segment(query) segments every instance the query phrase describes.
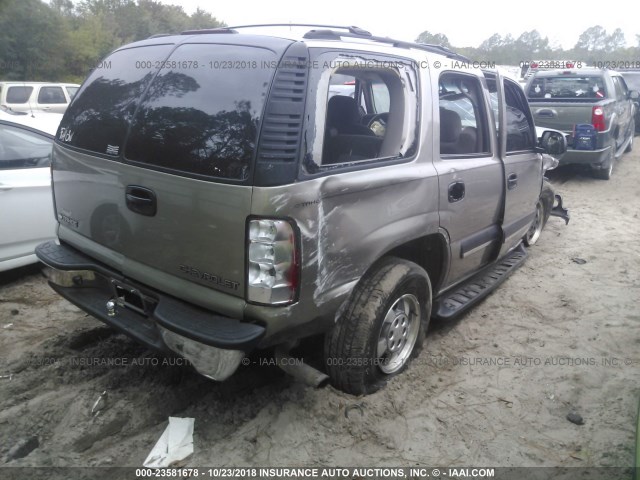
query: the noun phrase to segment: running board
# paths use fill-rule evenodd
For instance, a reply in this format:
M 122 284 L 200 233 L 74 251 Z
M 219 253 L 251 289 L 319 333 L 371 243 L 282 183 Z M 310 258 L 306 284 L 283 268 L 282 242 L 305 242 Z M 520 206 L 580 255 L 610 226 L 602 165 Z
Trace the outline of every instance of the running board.
M 432 317 L 442 319 L 450 319 L 456 317 L 476 304 L 487 296 L 506 280 L 511 273 L 521 266 L 527 256 L 526 249 L 522 243 L 503 259 L 486 267 L 478 273 L 462 284 L 435 300 Z

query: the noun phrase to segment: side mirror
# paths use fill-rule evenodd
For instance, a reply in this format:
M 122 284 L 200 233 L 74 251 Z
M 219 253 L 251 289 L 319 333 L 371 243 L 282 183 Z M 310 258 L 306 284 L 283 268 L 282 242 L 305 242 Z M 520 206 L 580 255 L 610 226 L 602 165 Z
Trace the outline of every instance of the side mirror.
M 540 138 L 540 145 L 547 154 L 554 156 L 562 156 L 567 150 L 567 143 L 566 138 L 563 133 L 559 131 L 549 130 L 545 130 Z
M 629 90 L 629 98 L 632 100 L 637 100 L 640 98 L 640 94 L 639 92 L 635 90 L 631 90 L 630 92 Z

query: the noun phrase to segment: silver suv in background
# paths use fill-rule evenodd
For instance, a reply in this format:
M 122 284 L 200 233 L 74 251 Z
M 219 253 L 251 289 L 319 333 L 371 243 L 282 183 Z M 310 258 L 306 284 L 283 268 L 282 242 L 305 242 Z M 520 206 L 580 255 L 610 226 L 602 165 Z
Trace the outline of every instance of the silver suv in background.
M 0 105 L 17 112 L 42 111 L 57 113 L 64 113 L 73 98 L 81 85 L 70 83 L 23 82 L 6 82 L 0 82 Z
M 444 48 L 377 37 L 356 27 L 321 27 L 269 35 L 270 25 L 253 34 L 241 27 L 205 30 L 149 39 L 119 48 L 108 58 L 109 69 L 94 70 L 63 117 L 55 142 L 52 168 L 59 241 L 40 244 L 36 254 L 48 266 L 51 288 L 89 313 L 147 345 L 186 356 L 200 373 L 220 381 L 231 375 L 250 351 L 273 346 L 282 356 L 303 337 L 325 335 L 325 370 L 335 386 L 353 394 L 371 393 L 404 368 L 421 349 L 431 317 L 453 318 L 485 297 L 526 259 L 524 244 L 534 244 L 550 214 L 567 216 L 543 177 L 545 159 L 524 92 L 516 82 L 472 67 L 466 59 Z M 561 154 L 567 149 L 561 132 L 542 133 L 541 144 Z M 326 377 L 307 366 L 288 364 L 290 372 L 317 384 Z

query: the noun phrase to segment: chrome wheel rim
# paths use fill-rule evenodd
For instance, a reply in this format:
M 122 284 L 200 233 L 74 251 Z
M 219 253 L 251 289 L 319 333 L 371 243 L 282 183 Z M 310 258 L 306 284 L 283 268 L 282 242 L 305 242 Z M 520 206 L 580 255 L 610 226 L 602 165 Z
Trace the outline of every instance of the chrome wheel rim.
M 410 357 L 417 339 L 420 327 L 420 306 L 417 298 L 412 294 L 405 294 L 396 300 L 387 312 L 381 326 L 377 344 L 377 357 L 380 361 L 379 367 L 384 374 L 392 374 L 400 370 Z
M 539 201 L 536 207 L 536 212 L 534 221 L 526 235 L 526 240 L 528 245 L 533 245 L 538 239 L 541 233 L 542 229 L 542 224 L 544 212 L 542 203 L 543 202 Z

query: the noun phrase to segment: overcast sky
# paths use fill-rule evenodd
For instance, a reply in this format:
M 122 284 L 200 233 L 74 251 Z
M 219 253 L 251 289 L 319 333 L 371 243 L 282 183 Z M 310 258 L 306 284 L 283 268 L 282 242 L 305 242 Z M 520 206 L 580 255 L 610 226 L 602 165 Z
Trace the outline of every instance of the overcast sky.
M 634 2 L 580 2 L 553 0 L 508 1 L 491 3 L 478 0 L 440 0 L 435 2 L 399 0 L 377 1 L 319 0 L 315 1 L 295 0 L 228 0 L 221 2 L 198 0 L 160 0 L 164 3 L 181 5 L 190 15 L 198 6 L 230 25 L 261 23 L 326 23 L 336 25 L 355 25 L 368 29 L 374 34 L 412 41 L 425 29 L 433 33 L 444 33 L 455 47 L 476 46 L 496 32 L 503 36 L 509 33 L 516 38 L 523 32 L 537 29 L 543 37 L 548 36 L 553 45 L 572 48 L 584 30 L 599 23 L 611 34 L 617 27 L 622 29 L 629 46 L 636 45 L 636 34 L 640 32 L 640 4 Z

